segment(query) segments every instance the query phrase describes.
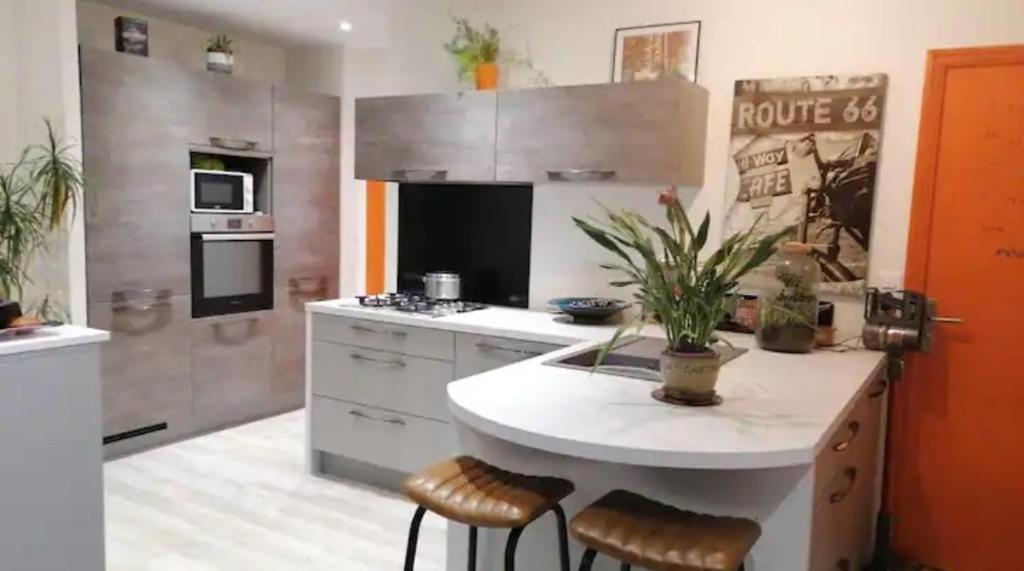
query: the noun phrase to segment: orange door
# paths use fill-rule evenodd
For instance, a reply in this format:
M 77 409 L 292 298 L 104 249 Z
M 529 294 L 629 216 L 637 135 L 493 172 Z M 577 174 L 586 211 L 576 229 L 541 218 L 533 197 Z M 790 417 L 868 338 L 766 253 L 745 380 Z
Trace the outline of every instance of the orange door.
M 1012 47 L 935 51 L 930 54 L 922 117 L 907 267 L 907 288 L 923 292 L 938 301 L 939 315 L 964 318 L 962 325 L 938 324 L 932 353 L 909 355 L 903 380 L 894 386 L 890 454 L 889 505 L 893 518 L 893 544 L 897 555 L 936 568 L 953 571 L 1024 570 L 1024 48 Z

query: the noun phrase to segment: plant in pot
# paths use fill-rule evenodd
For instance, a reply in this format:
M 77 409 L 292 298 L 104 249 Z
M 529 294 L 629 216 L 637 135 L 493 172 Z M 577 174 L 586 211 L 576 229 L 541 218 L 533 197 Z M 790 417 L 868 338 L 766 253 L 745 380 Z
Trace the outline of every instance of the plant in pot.
M 501 51 L 499 34 L 495 28 L 485 24 L 482 30 L 476 28 L 465 18 L 453 17 L 456 28 L 453 38 L 444 46 L 447 51 L 454 56 L 459 68 L 459 78 L 466 80 L 474 77 L 477 90 L 493 90 L 497 88 L 498 80 L 498 69 L 497 60 Z
M 229 74 L 233 73 L 234 56 L 233 39 L 225 33 L 219 33 L 211 36 L 207 41 L 207 70 L 212 71 Z
M 816 341 L 818 304 L 817 291 L 820 280 L 820 266 L 810 255 L 813 247 L 799 242 L 788 242 L 783 247 L 774 271 L 775 282 L 764 292 L 758 303 L 758 321 L 756 335 L 759 346 L 768 350 L 791 353 L 802 353 L 812 351 Z
M 8 326 L 13 318 L 20 316 L 20 310 L 13 300 L 21 296 L 24 286 L 32 281 L 27 273 L 28 262 L 34 253 L 45 246 L 47 236 L 63 226 L 68 208 L 74 214 L 83 185 L 81 164 L 71 153 L 71 147 L 61 140 L 50 122 L 46 120 L 47 138 L 45 143 L 31 145 L 25 148 L 14 163 L 0 166 L 0 329 Z
M 701 262 L 701 254 L 707 244 L 711 217 L 706 214 L 699 227 L 692 226 L 674 191 L 663 191 L 658 200 L 666 209 L 667 226 L 657 226 L 635 212 L 605 210 L 608 222 L 573 218 L 575 224 L 598 244 L 616 256 L 616 263 L 601 266 L 623 274 L 625 279 L 611 283 L 618 287 L 634 287 L 642 311 L 618 329 L 599 354 L 598 363 L 602 361 L 623 335 L 634 328 L 637 332 L 647 323 L 658 323 L 665 333 L 667 346 L 660 359 L 664 395 L 668 400 L 688 404 L 708 404 L 713 402 L 721 360 L 713 348 L 716 328 L 726 314 L 730 294 L 735 290 L 741 277 L 760 266 L 774 255 L 780 242 L 792 229 L 758 238 L 758 223 L 749 229 L 726 238 L 720 247 Z

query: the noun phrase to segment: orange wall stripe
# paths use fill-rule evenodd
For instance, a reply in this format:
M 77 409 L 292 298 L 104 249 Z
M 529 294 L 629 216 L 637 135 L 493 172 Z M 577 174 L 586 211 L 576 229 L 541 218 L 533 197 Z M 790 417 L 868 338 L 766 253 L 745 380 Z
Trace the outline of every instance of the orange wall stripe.
M 386 184 L 381 181 L 368 181 L 366 185 L 366 294 L 372 294 L 383 293 L 385 286 L 385 255 L 386 233 Z

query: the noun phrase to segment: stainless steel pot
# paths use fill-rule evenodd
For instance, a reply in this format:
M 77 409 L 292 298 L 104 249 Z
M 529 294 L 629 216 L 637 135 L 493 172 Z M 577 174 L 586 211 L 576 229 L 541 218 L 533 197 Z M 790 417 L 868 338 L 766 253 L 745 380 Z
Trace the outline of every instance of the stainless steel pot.
M 430 272 L 425 275 L 423 279 L 425 287 L 425 296 L 430 299 L 437 300 L 457 300 L 461 299 L 461 280 L 459 274 L 448 272 Z

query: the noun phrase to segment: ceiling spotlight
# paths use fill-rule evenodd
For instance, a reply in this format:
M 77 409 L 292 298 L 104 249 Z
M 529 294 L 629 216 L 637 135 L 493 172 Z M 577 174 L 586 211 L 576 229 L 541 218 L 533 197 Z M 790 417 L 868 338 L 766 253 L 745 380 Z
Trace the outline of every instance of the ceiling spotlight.
M 352 23 L 346 20 L 339 21 L 339 29 L 344 32 L 350 32 L 353 28 Z

